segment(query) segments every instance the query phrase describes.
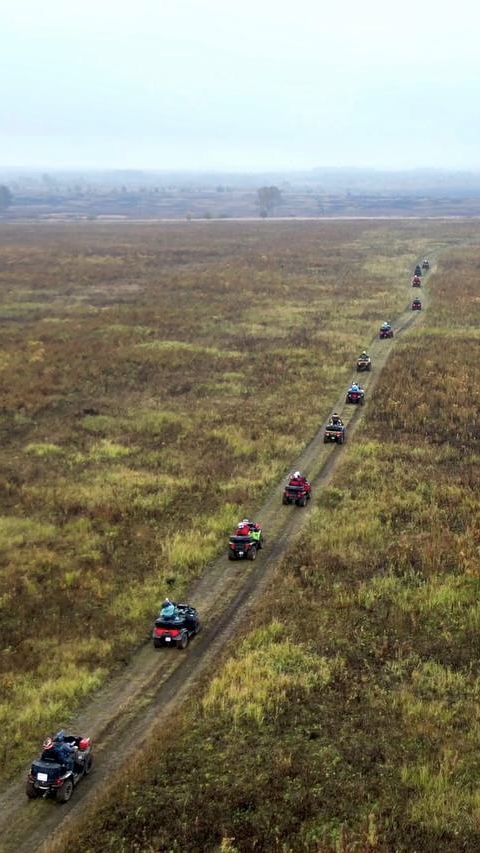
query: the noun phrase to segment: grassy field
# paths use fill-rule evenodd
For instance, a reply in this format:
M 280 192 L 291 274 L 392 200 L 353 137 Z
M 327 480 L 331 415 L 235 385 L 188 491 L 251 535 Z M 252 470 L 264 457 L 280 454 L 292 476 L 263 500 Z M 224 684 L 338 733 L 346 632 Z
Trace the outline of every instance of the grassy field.
M 246 618 L 245 633 L 193 705 L 175 720 L 175 732 L 160 731 L 146 754 L 141 754 L 125 788 L 116 788 L 99 809 L 90 828 L 69 846 L 69 850 L 164 851 L 369 851 L 471 851 L 480 849 L 480 746 L 478 638 L 480 623 L 480 591 L 478 466 L 480 449 L 478 370 L 480 343 L 476 318 L 480 249 L 446 250 L 430 283 L 433 301 L 422 325 L 398 344 L 381 378 L 360 435 L 349 447 L 335 481 L 322 497 L 305 535 L 291 548 L 267 595 Z M 431 224 L 420 236 L 449 245 L 462 238 L 462 229 Z M 370 235 L 370 257 L 376 262 Z
M 63 225 L 3 226 L 0 233 L 0 591 L 2 650 L 0 658 L 0 760 L 3 774 L 15 771 L 49 730 L 67 722 L 77 707 L 146 638 L 153 613 L 166 592 L 176 597 L 222 548 L 228 529 L 241 513 L 252 512 L 272 483 L 288 471 L 291 461 L 327 415 L 343 384 L 348 384 L 355 352 L 368 343 L 386 312 L 393 317 L 406 305 L 405 282 L 426 241 L 421 228 L 354 222 L 324 224 L 136 226 Z M 452 227 L 451 241 L 461 240 L 462 228 Z M 446 237 L 429 235 L 430 247 Z

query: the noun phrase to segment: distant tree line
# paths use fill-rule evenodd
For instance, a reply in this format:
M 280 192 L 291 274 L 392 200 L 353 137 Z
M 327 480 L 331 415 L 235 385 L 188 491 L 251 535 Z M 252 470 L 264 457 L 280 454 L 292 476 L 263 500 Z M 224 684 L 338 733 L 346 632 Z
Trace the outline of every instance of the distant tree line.
M 6 210 L 13 202 L 13 195 L 10 190 L 6 185 L 0 185 L 0 211 Z
M 274 186 L 265 186 L 257 189 L 257 205 L 259 209 L 260 216 L 266 217 L 271 213 L 273 213 L 277 205 L 281 203 L 282 200 L 281 193 L 278 187 Z

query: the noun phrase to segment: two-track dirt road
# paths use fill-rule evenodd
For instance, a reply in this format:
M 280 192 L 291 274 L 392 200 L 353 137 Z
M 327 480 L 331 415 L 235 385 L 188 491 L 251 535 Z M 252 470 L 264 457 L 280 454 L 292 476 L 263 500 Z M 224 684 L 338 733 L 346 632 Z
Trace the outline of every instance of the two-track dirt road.
M 266 534 L 266 545 L 255 562 L 229 562 L 224 552 L 185 596 L 208 618 L 203 620 L 203 630 L 185 652 L 155 650 L 149 642 L 136 653 L 127 667 L 100 690 L 72 723 L 70 730 L 90 735 L 95 743 L 95 770 L 91 777 L 82 781 L 68 804 L 61 806 L 52 801 L 28 801 L 25 795 L 23 778 L 5 788 L 0 795 L 0 851 L 4 853 L 42 850 L 63 851 L 62 834 L 81 816 L 129 756 L 124 744 L 131 744 L 131 752 L 148 738 L 151 728 L 163 722 L 171 725 L 179 704 L 187 698 L 193 686 L 211 670 L 218 653 L 238 628 L 249 600 L 267 584 L 294 537 L 307 522 L 310 510 L 282 505 L 283 483 L 279 483 L 256 515 Z M 335 405 L 347 426 L 347 442 L 345 446 L 325 445 L 323 441 L 324 421 L 329 412 L 321 412 L 322 425 L 312 440 L 291 466 L 305 472 L 312 483 L 313 503 L 328 483 L 352 440 L 363 415 L 364 407 L 345 406 L 345 389 Z M 367 407 L 385 364 L 397 342 L 413 324 L 420 322 L 424 313 L 410 311 L 412 292 L 406 279 L 405 288 L 408 306 L 393 325 L 395 335 L 392 340 L 373 340 L 369 349 L 373 365 L 373 372 L 362 374 Z M 422 286 L 421 295 L 424 311 L 428 304 L 428 294 Z M 354 359 L 356 354 L 352 352 L 352 376 Z

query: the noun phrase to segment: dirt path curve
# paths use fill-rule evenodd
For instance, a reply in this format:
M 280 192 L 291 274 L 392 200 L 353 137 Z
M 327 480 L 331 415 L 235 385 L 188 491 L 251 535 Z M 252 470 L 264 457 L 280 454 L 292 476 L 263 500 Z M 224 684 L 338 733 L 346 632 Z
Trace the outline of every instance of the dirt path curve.
M 266 545 L 255 562 L 229 562 L 224 552 L 192 587 L 187 597 L 204 614 L 209 614 L 201 632 L 185 653 L 174 650 L 155 650 L 149 641 L 136 653 L 126 668 L 99 691 L 69 726 L 71 730 L 89 734 L 95 741 L 95 772 L 79 784 L 70 803 L 60 806 L 52 801 L 27 801 L 24 790 L 24 777 L 8 786 L 0 796 L 0 852 L 5 853 L 31 853 L 36 850 L 63 851 L 62 834 L 69 829 L 106 785 L 114 770 L 118 771 L 128 758 L 127 744 L 131 744 L 130 753 L 148 738 L 151 727 L 162 721 L 171 725 L 179 705 L 212 666 L 218 653 L 238 628 L 249 599 L 263 589 L 294 537 L 307 522 L 311 510 L 282 505 L 283 482 L 277 485 L 256 515 L 261 520 L 267 536 Z M 306 472 L 312 483 L 313 503 L 329 482 L 345 452 L 362 417 L 364 407 L 346 406 L 344 390 L 333 408 L 341 413 L 347 428 L 347 442 L 345 446 L 323 444 L 324 423 L 292 466 Z M 411 312 L 411 290 L 408 306 L 395 323 L 393 340 L 373 340 L 370 346 L 373 368 L 371 373 L 363 374 L 362 383 L 366 393 L 367 406 L 381 372 L 399 337 L 422 318 L 423 312 Z M 422 286 L 421 296 L 424 309 L 428 306 L 428 294 Z

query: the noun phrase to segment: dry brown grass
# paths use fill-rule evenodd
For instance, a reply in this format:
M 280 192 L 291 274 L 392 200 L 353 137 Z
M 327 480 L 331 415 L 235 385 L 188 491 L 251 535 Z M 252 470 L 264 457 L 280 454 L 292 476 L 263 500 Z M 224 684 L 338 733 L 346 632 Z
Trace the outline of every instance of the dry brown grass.
M 188 851 L 362 851 L 451 853 L 480 847 L 478 750 L 480 746 L 478 641 L 480 592 L 477 401 L 478 370 L 476 329 L 470 294 L 475 294 L 479 249 L 471 249 L 456 257 L 452 279 L 448 254 L 431 283 L 433 301 L 422 328 L 399 343 L 376 390 L 374 404 L 367 410 L 364 431 L 347 450 L 344 465 L 323 497 L 307 531 L 281 566 L 272 588 L 252 617 L 253 629 L 204 692 L 204 704 L 176 719 L 177 735 L 158 733 L 158 740 L 141 759 L 126 791 L 109 799 L 73 849 L 112 849 Z M 311 688 L 318 667 L 329 674 Z M 293 642 L 295 654 L 284 653 Z

